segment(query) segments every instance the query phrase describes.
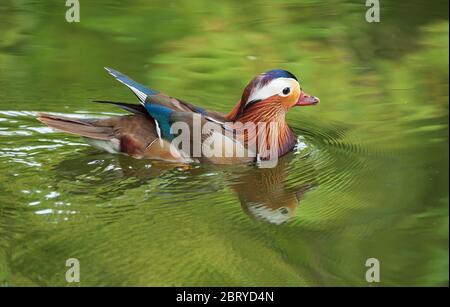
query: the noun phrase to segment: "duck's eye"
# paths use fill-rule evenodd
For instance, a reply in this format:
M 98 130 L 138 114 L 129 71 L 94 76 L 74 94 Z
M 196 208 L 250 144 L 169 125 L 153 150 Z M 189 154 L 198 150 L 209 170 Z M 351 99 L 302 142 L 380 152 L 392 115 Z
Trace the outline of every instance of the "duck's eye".
M 287 208 L 283 207 L 282 206 L 279 210 L 281 214 L 285 215 L 289 213 L 289 210 Z
M 288 95 L 290 93 L 291 89 L 289 87 L 285 87 L 287 88 L 284 88 L 282 92 L 284 95 Z

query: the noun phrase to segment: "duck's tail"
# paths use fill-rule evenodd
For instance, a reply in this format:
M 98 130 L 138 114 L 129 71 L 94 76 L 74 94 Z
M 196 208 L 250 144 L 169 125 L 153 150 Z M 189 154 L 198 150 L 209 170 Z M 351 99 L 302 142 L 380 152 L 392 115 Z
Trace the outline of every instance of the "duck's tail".
M 113 127 L 109 126 L 104 126 L 96 124 L 99 121 L 96 119 L 90 119 L 72 118 L 56 115 L 45 113 L 38 113 L 37 119 L 44 124 L 52 128 L 68 133 L 89 138 L 100 140 L 111 140 L 114 136 L 114 131 Z

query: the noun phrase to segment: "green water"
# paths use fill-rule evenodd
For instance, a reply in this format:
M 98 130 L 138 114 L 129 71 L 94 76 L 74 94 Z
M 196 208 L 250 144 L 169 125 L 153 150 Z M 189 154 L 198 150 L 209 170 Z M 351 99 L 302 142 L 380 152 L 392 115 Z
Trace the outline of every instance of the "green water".
M 81 23 L 66 23 L 64 1 L 0 0 L 0 285 L 83 286 L 93 285 L 284 286 L 311 285 L 448 285 L 449 235 L 448 144 L 449 36 L 448 1 L 381 1 L 381 23 L 366 23 L 364 1 L 266 1 L 167 1 L 81 1 Z M 277 168 L 198 166 L 187 168 L 103 153 L 85 145 L 80 138 L 47 129 L 35 120 L 35 111 L 48 111 L 86 117 L 97 117 L 123 113 L 111 106 L 92 103 L 95 99 L 136 101 L 135 97 L 102 69 L 111 66 L 156 89 L 211 109 L 228 112 L 239 98 L 243 88 L 254 75 L 273 68 L 284 68 L 299 76 L 304 90 L 321 98 L 320 106 L 290 110 L 287 121 L 300 137 L 301 147 L 281 160 Z M 380 261 L 381 281 L 377 284 L 366 283 L 366 259 L 374 257 Z M 79 259 L 81 283 L 69 284 L 65 279 L 67 258 Z

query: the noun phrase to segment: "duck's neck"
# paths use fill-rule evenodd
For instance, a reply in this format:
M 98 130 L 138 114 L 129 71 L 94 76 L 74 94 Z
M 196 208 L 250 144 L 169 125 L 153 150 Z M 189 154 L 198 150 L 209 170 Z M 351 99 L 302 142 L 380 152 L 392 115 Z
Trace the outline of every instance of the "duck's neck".
M 276 105 L 262 105 L 251 107 L 243 112 L 244 113 L 233 122 L 243 124 L 244 128 L 248 122 L 255 125 L 257 130 L 252 133 L 248 133 L 244 138 L 244 143 L 256 142 L 257 153 L 261 159 L 266 159 L 276 153 L 278 157 L 282 156 L 293 149 L 297 142 L 297 138 L 287 123 L 285 119 L 286 110 L 282 109 L 277 103 Z

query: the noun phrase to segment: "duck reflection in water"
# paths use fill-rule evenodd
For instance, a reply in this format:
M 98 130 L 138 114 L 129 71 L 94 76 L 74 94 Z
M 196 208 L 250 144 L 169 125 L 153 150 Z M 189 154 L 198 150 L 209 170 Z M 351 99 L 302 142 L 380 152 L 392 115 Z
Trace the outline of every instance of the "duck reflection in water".
M 287 184 L 286 180 L 290 159 L 287 157 L 279 160 L 277 166 L 273 168 L 265 168 L 253 169 L 240 176 L 237 182 L 230 184 L 233 190 L 239 198 L 243 211 L 250 216 L 256 219 L 279 225 L 286 222 L 295 216 L 301 201 L 306 193 L 316 186 L 316 182 L 308 182 L 291 187 Z
M 198 194 L 214 193 L 229 187 L 235 194 L 239 200 L 243 211 L 252 218 L 278 225 L 285 223 L 294 217 L 301 202 L 307 192 L 317 186 L 314 175 L 309 171 L 304 182 L 298 183 L 289 183 L 286 176 L 292 168 L 292 163 L 304 162 L 290 154 L 279 159 L 275 168 L 259 168 L 255 166 L 240 167 L 226 166 L 210 166 L 176 165 L 159 162 L 138 160 L 123 156 L 113 156 L 106 154 L 98 154 L 88 150 L 91 154 L 60 162 L 56 167 L 56 172 L 59 176 L 58 181 L 66 180 L 73 181 L 77 180 L 79 187 L 75 184 L 73 193 L 83 193 L 82 189 L 87 186 L 91 189 L 101 198 L 109 199 L 121 196 L 125 191 L 147 185 L 150 180 L 163 177 L 170 180 L 171 191 L 189 191 L 194 194 L 198 189 Z M 218 173 L 222 179 L 213 182 L 204 180 L 211 173 Z M 180 176 L 189 178 L 188 188 L 186 180 L 176 180 Z M 88 181 L 95 177 L 95 187 Z M 105 185 L 104 187 L 97 185 L 100 183 Z

